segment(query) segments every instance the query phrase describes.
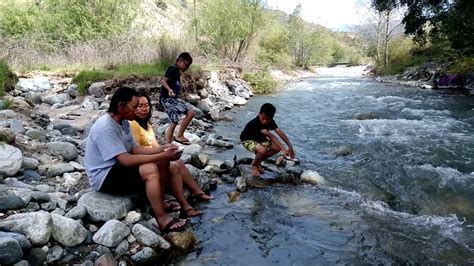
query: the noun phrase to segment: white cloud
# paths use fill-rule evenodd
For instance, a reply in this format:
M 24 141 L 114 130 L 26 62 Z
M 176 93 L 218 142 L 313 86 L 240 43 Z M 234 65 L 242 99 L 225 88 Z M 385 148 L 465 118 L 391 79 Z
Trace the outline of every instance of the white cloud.
M 360 0 L 299 0 L 295 1 L 287 0 L 267 0 L 267 5 L 271 8 L 278 9 L 288 13 L 292 13 L 297 4 L 301 2 L 302 8 L 302 17 L 307 21 L 317 23 L 333 29 L 339 29 L 345 25 L 352 24 L 359 24 L 360 20 L 360 14 L 359 9 L 360 3 L 365 2 Z

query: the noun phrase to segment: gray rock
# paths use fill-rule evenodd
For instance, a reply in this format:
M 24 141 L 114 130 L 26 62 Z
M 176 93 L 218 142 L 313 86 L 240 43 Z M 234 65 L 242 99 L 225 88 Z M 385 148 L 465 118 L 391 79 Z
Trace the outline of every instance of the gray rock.
M 10 210 L 15 210 L 23 208 L 25 205 L 25 204 L 22 199 L 18 196 L 14 195 L 10 195 L 6 196 L 0 196 L 0 212 L 4 212 Z
M 14 239 L 10 237 L 0 237 L 0 264 L 13 264 L 18 262 L 22 259 L 23 255 L 22 249 L 21 248 L 18 242 Z
M 40 210 L 40 207 L 38 203 L 36 202 L 29 202 L 25 208 L 28 212 L 34 212 Z
M 315 185 L 319 185 L 322 184 L 322 185 L 326 184 L 326 180 L 315 171 L 313 170 L 304 170 L 300 177 L 302 181 Z
M 209 135 L 205 141 L 207 145 L 215 146 L 220 147 L 226 148 L 229 149 L 233 147 L 233 144 L 229 142 L 219 139 L 215 138 L 212 134 L 210 135 Z
M 210 106 L 205 102 L 203 101 L 199 101 L 196 106 L 199 109 L 205 114 L 209 113 L 211 110 Z
M 7 176 L 13 176 L 21 169 L 22 159 L 23 157 L 21 151 L 17 148 L 13 146 L 6 144 L 0 144 L 0 175 Z
M 46 260 L 47 254 L 47 250 L 46 250 L 42 248 L 33 248 L 27 258 L 27 259 L 30 264 L 30 265 L 35 266 L 43 265 L 43 264 Z
M 225 166 L 224 161 L 214 159 L 209 161 L 207 166 L 205 167 L 204 171 L 209 172 L 215 172 L 213 173 L 219 172 L 223 169 L 225 169 Z
M 47 144 L 47 150 L 52 154 L 56 155 L 60 155 L 67 161 L 75 160 L 78 156 L 78 152 L 76 146 L 70 143 L 66 142 L 50 142 L 48 143 Z
M 242 106 L 246 104 L 247 102 L 248 101 L 244 98 L 239 96 L 235 96 L 233 102 L 234 105 L 238 106 Z
M 112 254 L 108 253 L 101 255 L 96 261 L 95 260 L 94 266 L 113 266 L 117 265 L 117 262 L 115 258 L 114 258 Z
M 104 90 L 103 90 L 106 85 L 104 82 L 98 82 L 91 84 L 88 89 L 89 94 L 90 94 L 97 98 L 103 98 L 105 95 Z
M 81 107 L 88 111 L 99 110 L 99 104 L 95 101 L 91 101 L 91 100 L 87 98 L 82 102 Z
M 125 223 L 130 224 L 134 224 L 138 222 L 143 219 L 142 214 L 138 212 L 134 211 L 130 211 L 126 216 L 124 220 Z
M 64 181 L 64 185 L 68 187 L 73 187 L 77 185 L 82 177 L 82 173 L 80 172 L 73 172 L 71 173 L 64 173 L 63 176 Z
M 141 224 L 135 224 L 132 229 L 132 232 L 135 237 L 140 244 L 147 246 L 154 247 L 152 248 L 158 247 L 167 250 L 171 248 L 171 244 L 166 240 Z
M 40 93 L 34 92 L 28 92 L 25 96 L 25 98 L 35 104 L 41 104 L 43 101 Z
M 54 189 L 49 186 L 45 184 L 39 184 L 41 185 L 37 185 L 35 188 L 35 190 L 42 192 L 49 193 L 47 192 L 52 192 Z
M 51 106 L 51 110 L 61 109 L 62 108 L 66 107 L 66 105 L 62 103 L 56 103 Z
M 201 97 L 199 95 L 195 94 L 188 94 L 186 98 L 187 101 L 192 104 L 195 105 L 200 101 Z
M 31 248 L 31 244 L 29 240 L 24 235 L 16 233 L 10 232 L 1 232 L 0 230 L 0 240 L 1 238 L 5 238 L 7 237 L 12 238 L 16 240 L 20 246 L 23 252 L 23 254 L 27 254 L 29 253 Z
M 76 206 L 74 207 L 66 213 L 65 217 L 73 219 L 82 219 L 86 214 L 87 213 L 85 208 L 83 207 L 85 206 Z
M 201 153 L 202 147 L 198 144 L 192 144 L 190 145 L 186 146 L 183 152 L 184 154 L 197 155 Z
M 236 188 L 238 192 L 244 192 L 248 189 L 245 179 L 241 176 L 240 176 L 236 178 L 235 181 Z
M 66 92 L 69 97 L 73 99 L 77 97 L 78 95 L 78 85 L 76 84 L 72 84 L 67 87 L 67 92 Z
M 63 249 L 62 247 L 58 245 L 55 245 L 51 248 L 50 248 L 47 254 L 46 261 L 48 263 L 52 263 L 56 261 L 60 260 L 63 255 Z
M 42 92 L 51 89 L 51 83 L 50 83 L 48 78 L 46 77 L 36 77 L 32 79 L 20 78 L 19 79 L 17 85 L 21 87 L 22 91 L 26 92 L 31 91 L 37 91 Z
M 56 104 L 63 104 L 68 98 L 67 94 L 63 93 L 59 93 L 61 94 L 51 94 L 44 96 L 43 95 L 42 101 L 52 106 Z
M 4 227 L 10 231 L 20 232 L 28 237 L 33 245 L 42 245 L 47 243 L 51 235 L 52 221 L 51 216 L 49 213 L 42 211 L 37 212 L 14 214 L 0 221 L 0 227 Z
M 37 159 L 28 157 L 23 157 L 22 160 L 22 165 L 23 169 L 29 169 L 33 170 L 37 168 L 39 164 L 39 161 Z
M 24 170 L 22 173 L 22 174 L 25 178 L 25 180 L 30 181 L 39 181 L 43 178 L 42 177 L 38 172 L 31 170 Z
M 52 233 L 53 238 L 58 242 L 67 247 L 72 247 L 77 245 L 81 243 L 86 239 L 87 235 L 87 231 L 80 223 L 75 220 L 68 218 L 55 214 L 51 214 L 52 220 L 53 220 Z
M 114 247 L 118 245 L 122 240 L 130 234 L 130 229 L 126 225 L 121 222 L 117 220 L 109 220 L 94 234 L 93 239 L 95 243 L 109 247 Z
M 26 131 L 22 124 L 22 121 L 18 119 L 10 119 L 10 128 L 14 133 L 19 134 L 24 134 Z
M 118 258 L 125 254 L 128 251 L 129 247 L 129 242 L 125 239 L 120 242 L 120 244 L 116 247 L 115 252 L 115 256 Z
M 83 195 L 78 201 L 78 206 L 84 206 L 90 219 L 93 221 L 107 221 L 113 219 L 120 219 L 124 218 L 131 209 L 133 205 L 130 198 L 124 197 L 120 197 L 98 192 L 90 192 Z
M 57 205 L 56 201 L 53 200 L 43 203 L 40 204 L 42 210 L 47 211 L 49 212 L 54 210 L 55 209 Z
M 31 138 L 31 139 L 38 140 L 41 142 L 47 142 L 48 139 L 46 133 L 40 130 L 34 129 L 30 129 L 26 131 L 25 135 Z
M 66 124 L 56 124 L 55 126 L 54 124 L 54 129 L 59 130 L 63 135 L 76 136 L 77 134 L 77 133 L 76 129 L 71 126 L 72 125 Z
M 50 165 L 47 171 L 47 175 L 50 176 L 59 176 L 63 174 L 68 172 L 72 172 L 75 170 L 73 166 L 71 164 L 67 163 L 57 163 L 59 164 Z
M 209 93 L 207 89 L 204 88 L 200 90 L 199 93 L 199 94 L 203 100 L 204 99 L 207 98 L 209 95 Z
M 45 192 L 38 191 L 34 191 L 30 193 L 31 196 L 31 200 L 40 203 L 49 202 L 50 200 L 50 196 Z
M 152 263 L 157 261 L 158 259 L 158 255 L 153 249 L 149 247 L 146 247 L 142 249 L 142 250 L 131 256 L 131 260 L 139 264 L 152 264 Z
M 74 167 L 75 171 L 85 171 L 85 167 L 82 165 L 74 161 L 70 161 L 69 164 L 70 164 Z
M 34 187 L 21 181 L 20 181 L 16 178 L 11 177 L 3 180 L 4 183 L 10 186 L 18 188 L 23 188 L 31 190 L 35 188 Z
M 12 265 L 15 266 L 28 266 L 30 265 L 28 261 L 26 260 L 20 260 L 20 261 Z

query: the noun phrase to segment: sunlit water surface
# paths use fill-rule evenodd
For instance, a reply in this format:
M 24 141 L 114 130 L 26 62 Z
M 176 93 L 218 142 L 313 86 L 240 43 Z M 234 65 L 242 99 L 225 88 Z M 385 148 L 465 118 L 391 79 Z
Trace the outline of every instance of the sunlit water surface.
M 249 156 L 240 145 L 237 138 L 245 124 L 254 117 L 263 103 L 270 102 L 277 106 L 276 122 L 289 136 L 304 168 L 317 170 L 329 183 L 325 187 L 280 185 L 244 192 L 236 203 L 228 203 L 226 193 L 234 189 L 231 185 L 221 184 L 214 193 L 216 200 L 200 206 L 205 210 L 204 216 L 193 220 L 193 227 L 199 241 L 198 248 L 192 253 L 177 260 L 179 264 L 206 265 L 214 264 L 261 265 L 277 264 L 310 265 L 379 263 L 386 264 L 410 262 L 427 263 L 474 263 L 474 98 L 461 95 L 452 95 L 396 85 L 383 84 L 349 74 L 328 70 L 323 76 L 289 85 L 282 92 L 267 96 L 254 96 L 245 107 L 230 111 L 235 121 L 216 125 L 216 133 L 235 141 L 235 149 L 215 155 L 216 157 Z M 358 120 L 353 117 L 359 113 L 370 113 L 378 119 Z M 352 151 L 351 155 L 342 156 L 340 150 Z

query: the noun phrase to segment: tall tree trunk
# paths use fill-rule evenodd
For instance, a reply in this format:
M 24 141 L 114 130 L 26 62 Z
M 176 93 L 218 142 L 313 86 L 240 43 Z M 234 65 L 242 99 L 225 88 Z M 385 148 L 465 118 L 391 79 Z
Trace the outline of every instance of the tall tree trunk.
M 388 63 L 389 52 L 389 48 L 388 45 L 390 36 L 389 32 L 389 28 L 390 16 L 391 10 L 387 10 L 386 13 L 385 22 L 386 26 L 385 24 L 384 45 L 384 65 L 385 67 Z
M 383 43 L 382 36 L 383 19 L 383 15 L 381 11 L 378 11 L 378 15 L 377 30 L 377 56 L 376 60 L 378 64 L 379 63 L 381 62 L 382 54 L 382 49 L 381 47 Z

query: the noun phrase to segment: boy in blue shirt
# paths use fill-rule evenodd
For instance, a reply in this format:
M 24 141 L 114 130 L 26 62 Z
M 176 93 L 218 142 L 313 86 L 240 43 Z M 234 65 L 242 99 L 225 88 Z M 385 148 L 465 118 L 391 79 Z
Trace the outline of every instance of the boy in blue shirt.
M 240 136 L 241 141 L 243 146 L 248 150 L 255 153 L 255 157 L 252 163 L 252 175 L 259 177 L 264 171 L 261 164 L 264 160 L 274 155 L 280 151 L 282 151 L 284 155 L 294 159 L 295 155 L 293 148 L 288 138 L 285 134 L 277 125 L 273 119 L 276 109 L 271 103 L 266 103 L 261 106 L 260 112 L 257 117 L 247 123 Z M 276 136 L 269 132 L 273 129 L 287 145 L 287 150 L 281 143 Z
M 172 143 L 175 128 L 179 121 L 179 116 L 182 114 L 186 114 L 185 118 L 182 121 L 177 135 L 174 140 L 185 145 L 190 145 L 189 140 L 184 137 L 184 133 L 194 115 L 194 111 L 188 108 L 185 102 L 179 98 L 181 88 L 180 71 L 185 72 L 193 62 L 193 60 L 189 53 L 185 52 L 178 56 L 174 65 L 168 67 L 164 77 L 161 81 L 162 87 L 160 94 L 160 101 L 169 117 L 171 122 L 166 131 L 166 135 L 165 139 L 167 144 Z

